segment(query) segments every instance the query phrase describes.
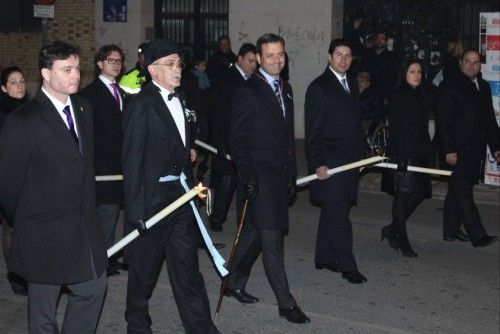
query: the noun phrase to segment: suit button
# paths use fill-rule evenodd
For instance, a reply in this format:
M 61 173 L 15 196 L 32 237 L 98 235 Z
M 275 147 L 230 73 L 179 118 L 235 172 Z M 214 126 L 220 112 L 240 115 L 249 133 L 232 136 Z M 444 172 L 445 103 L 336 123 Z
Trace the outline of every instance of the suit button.
M 84 209 L 82 209 L 81 212 L 82 214 L 86 214 L 86 210 Z
M 82 187 L 81 186 L 77 186 L 76 189 L 78 190 L 82 190 Z

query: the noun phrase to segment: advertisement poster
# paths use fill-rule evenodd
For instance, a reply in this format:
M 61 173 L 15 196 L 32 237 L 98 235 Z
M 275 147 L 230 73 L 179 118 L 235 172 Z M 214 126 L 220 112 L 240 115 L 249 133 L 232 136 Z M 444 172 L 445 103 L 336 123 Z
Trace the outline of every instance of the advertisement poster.
M 480 13 L 479 42 L 479 49 L 482 56 L 483 63 L 481 67 L 482 76 L 490 85 L 492 94 L 493 106 L 498 125 L 500 125 L 500 12 L 493 12 L 489 13 Z M 487 157 L 485 164 L 485 175 L 484 180 L 485 184 L 500 185 L 500 167 L 497 163 L 488 148 Z
M 103 22 L 127 22 L 127 0 L 103 0 Z

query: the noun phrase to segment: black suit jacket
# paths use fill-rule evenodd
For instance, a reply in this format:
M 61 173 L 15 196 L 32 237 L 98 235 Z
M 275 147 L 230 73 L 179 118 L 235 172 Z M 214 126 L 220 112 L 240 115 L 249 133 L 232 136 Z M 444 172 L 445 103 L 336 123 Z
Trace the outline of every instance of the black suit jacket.
M 75 142 L 64 122 L 49 98 L 40 89 L 34 98 L 8 117 L 0 137 L 0 202 L 8 218 L 14 221 L 9 268 L 24 277 L 27 281 L 48 284 L 63 284 L 81 282 L 92 278 L 91 252 L 96 272 L 99 276 L 108 265 L 102 227 L 95 204 L 94 148 L 92 122 L 92 110 L 87 101 L 74 95 L 71 98 L 78 131 L 80 148 Z
M 211 142 L 215 147 L 219 148 L 223 147 L 227 152 L 229 147 L 228 139 L 232 107 L 233 96 L 236 89 L 246 81 L 235 66 L 233 66 L 216 79 L 211 88 L 209 117 L 211 132 Z M 233 163 L 215 155 L 212 161 L 214 171 L 228 172 L 232 172 L 233 168 Z
M 95 171 L 96 175 L 118 175 L 122 174 L 121 160 L 122 132 L 122 112 L 119 105 L 110 91 L 101 79 L 96 78 L 93 82 L 81 90 L 80 94 L 89 100 L 93 110 L 94 135 L 95 153 Z M 107 181 L 105 182 L 96 182 L 96 200 L 98 204 L 123 204 L 123 185 L 121 181 Z M 125 92 L 119 88 L 119 91 L 125 108 L 126 96 Z
M 179 176 L 182 172 L 187 176 L 189 188 L 193 186 L 192 166 L 190 160 L 190 149 L 193 148 L 192 123 L 185 116 L 186 145 L 184 145 L 174 120 L 161 95 L 158 87 L 151 82 L 130 100 L 124 113 L 123 126 L 124 139 L 123 140 L 122 157 L 124 177 L 125 205 L 125 221 L 130 222 L 141 220 L 145 221 L 186 192 L 178 181 L 160 183 L 159 180 L 162 176 L 173 175 Z M 186 101 L 181 95 L 180 99 L 184 110 Z M 165 220 L 170 222 L 175 214 Z
M 242 179 L 258 179 L 259 192 L 249 209 L 253 227 L 265 229 L 286 229 L 288 225 L 288 209 L 287 186 L 291 178 L 295 178 L 297 174 L 294 139 L 293 95 L 289 84 L 281 80 L 282 92 L 286 113 L 285 118 L 273 90 L 261 73 L 257 71 L 253 76 L 241 85 L 234 93 L 230 127 L 229 140 L 231 156 Z
M 439 87 L 438 98 L 437 122 L 442 154 L 457 153 L 458 161 L 455 166 L 448 166 L 454 170 L 453 175 L 472 177 L 477 179 L 480 167 L 480 160 L 485 154 L 485 147 L 487 143 L 492 152 L 500 150 L 500 144 L 499 131 L 493 109 L 491 92 L 488 82 L 478 77 L 479 91 L 471 80 L 466 75 L 461 74 L 449 79 L 445 79 Z
M 310 172 L 314 174 L 318 167 L 323 166 L 330 168 L 357 161 L 362 158 L 363 142 L 359 101 L 359 92 L 356 80 L 352 76 L 347 75 L 350 94 L 346 92 L 337 78 L 328 66 L 324 73 L 315 79 L 309 86 L 306 92 L 305 105 L 305 137 L 307 158 Z M 313 181 L 310 186 L 311 198 L 316 201 L 325 202 L 351 201 L 357 199 L 358 170 L 354 169 L 334 175 L 323 181 Z

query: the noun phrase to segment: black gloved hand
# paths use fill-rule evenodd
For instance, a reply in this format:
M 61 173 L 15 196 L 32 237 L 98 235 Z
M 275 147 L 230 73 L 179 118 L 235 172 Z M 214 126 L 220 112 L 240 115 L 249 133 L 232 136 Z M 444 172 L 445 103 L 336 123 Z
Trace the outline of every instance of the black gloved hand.
M 296 196 L 296 177 L 291 177 L 288 183 L 287 190 L 288 201 L 291 202 L 292 202 L 295 200 Z
M 403 162 L 399 162 L 397 167 L 397 171 L 400 172 L 406 172 L 407 170 L 408 165 L 407 161 L 401 161 Z
M 217 147 L 217 156 L 224 160 L 228 159 L 226 157 L 228 151 L 225 146 L 225 145 L 222 144 Z
M 137 229 L 140 235 L 140 236 L 144 236 L 148 231 L 148 230 L 144 221 L 140 220 L 138 220 L 133 222 L 132 221 L 132 226 L 133 225 L 135 229 Z
M 244 198 L 245 200 L 252 201 L 257 196 L 258 192 L 258 183 L 256 179 L 253 178 L 251 179 L 244 180 L 243 184 Z

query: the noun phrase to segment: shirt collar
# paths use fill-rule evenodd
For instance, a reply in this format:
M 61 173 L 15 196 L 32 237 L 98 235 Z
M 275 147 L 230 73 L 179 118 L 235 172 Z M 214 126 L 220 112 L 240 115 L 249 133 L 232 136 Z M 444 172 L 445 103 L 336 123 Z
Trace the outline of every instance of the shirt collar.
M 163 87 L 153 80 L 152 81 L 155 86 L 156 86 L 160 89 L 160 93 L 163 95 L 169 96 L 167 95 L 171 93 L 174 91 L 170 91 Z
M 273 87 L 273 83 L 275 80 L 279 80 L 279 76 L 277 77 L 272 76 L 263 70 L 262 67 L 258 69 L 260 70 L 259 71 L 264 77 L 271 87 Z
M 235 67 L 239 72 L 244 79 L 247 80 L 250 76 L 245 73 L 237 63 L 234 64 Z
M 115 83 L 115 81 L 112 81 L 108 79 L 108 78 L 101 74 L 100 73 L 99 78 L 102 82 L 108 86 L 109 85 L 113 83 Z
M 330 66 L 329 67 L 329 68 L 337 78 L 340 82 L 342 79 L 346 79 L 347 81 L 347 76 L 345 72 L 344 75 L 342 75 L 337 72 Z
M 56 98 L 54 97 L 42 86 L 42 88 L 41 88 L 44 93 L 50 100 L 58 111 L 62 111 L 65 107 L 65 106 L 69 105 L 71 109 L 71 100 L 69 95 L 68 95 L 66 100 L 65 103 L 63 103 Z

